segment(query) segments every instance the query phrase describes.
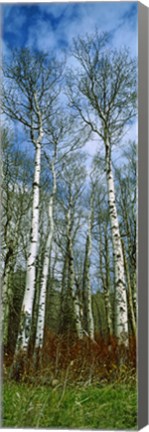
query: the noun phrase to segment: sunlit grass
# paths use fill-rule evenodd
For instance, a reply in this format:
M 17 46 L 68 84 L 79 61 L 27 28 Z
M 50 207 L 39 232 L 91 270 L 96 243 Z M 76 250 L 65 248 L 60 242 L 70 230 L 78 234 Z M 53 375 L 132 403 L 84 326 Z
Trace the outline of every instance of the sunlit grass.
M 53 389 L 49 386 L 35 386 L 23 383 L 17 384 L 13 382 L 8 382 L 4 384 L 3 393 L 3 427 L 14 427 L 18 428 L 31 427 L 48 428 L 53 427 L 58 428 L 119 429 L 137 429 L 137 400 L 136 387 L 124 384 L 116 384 L 97 386 L 92 385 L 87 387 L 69 386 L 65 390 L 63 386 L 58 386 Z

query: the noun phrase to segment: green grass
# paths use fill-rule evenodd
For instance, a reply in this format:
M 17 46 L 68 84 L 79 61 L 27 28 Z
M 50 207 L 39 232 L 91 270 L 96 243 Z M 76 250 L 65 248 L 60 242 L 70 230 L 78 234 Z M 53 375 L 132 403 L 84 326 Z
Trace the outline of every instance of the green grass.
M 4 384 L 3 393 L 3 427 L 11 427 L 22 428 L 27 427 L 52 428 L 50 427 L 61 428 L 110 429 L 137 429 L 137 398 L 135 386 L 120 384 L 100 386 L 89 386 L 86 388 L 74 386 L 64 389 L 60 387 L 53 389 L 47 386 L 34 386 L 22 383 L 18 384 L 12 382 L 8 382 Z

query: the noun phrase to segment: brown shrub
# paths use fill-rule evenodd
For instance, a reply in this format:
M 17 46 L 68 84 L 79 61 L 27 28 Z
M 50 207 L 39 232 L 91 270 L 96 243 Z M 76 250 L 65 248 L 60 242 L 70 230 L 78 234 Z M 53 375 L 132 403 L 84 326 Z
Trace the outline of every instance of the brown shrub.
M 134 338 L 131 338 L 129 342 L 129 348 L 127 348 L 123 345 L 118 345 L 116 338 L 112 337 L 107 341 L 106 341 L 98 335 L 96 335 L 96 342 L 91 341 L 86 337 L 81 341 L 76 338 L 74 334 L 70 335 L 56 335 L 46 330 L 44 346 L 42 350 L 36 350 L 33 356 L 26 357 L 23 352 L 20 352 L 15 360 L 15 367 L 12 368 L 11 378 L 23 381 L 46 384 L 51 383 L 56 379 L 57 379 L 59 383 L 63 383 L 67 375 L 67 383 L 72 384 L 82 383 L 80 384 L 91 383 L 100 384 L 105 382 L 122 381 L 126 381 L 128 376 L 128 378 L 135 377 L 136 365 L 136 344 Z M 8 358 L 5 365 L 7 369 Z

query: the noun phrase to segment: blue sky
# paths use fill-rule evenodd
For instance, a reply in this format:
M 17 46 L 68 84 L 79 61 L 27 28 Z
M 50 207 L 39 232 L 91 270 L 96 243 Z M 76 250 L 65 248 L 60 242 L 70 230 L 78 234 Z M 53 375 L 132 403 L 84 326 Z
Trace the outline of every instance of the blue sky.
M 3 25 L 2 29 L 3 47 L 3 54 L 8 57 L 12 48 L 29 47 L 29 48 L 60 56 L 65 52 L 68 56 L 68 64 L 75 67 L 74 62 L 69 55 L 69 51 L 73 38 L 77 38 L 78 35 L 82 35 L 93 33 L 96 27 L 100 31 L 106 31 L 110 32 L 110 43 L 112 48 L 121 48 L 125 46 L 130 49 L 132 56 L 137 56 L 138 8 L 138 2 L 120 2 L 88 2 L 46 3 L 38 3 L 2 4 Z M 126 140 L 130 139 L 137 140 L 137 122 L 128 130 Z M 96 145 L 92 147 L 89 141 L 86 146 L 88 152 L 92 155 Z M 21 128 L 18 127 L 21 132 Z
M 72 2 L 70 3 L 47 3 L 5 4 L 2 5 L 3 17 L 3 28 L 2 32 L 3 40 L 4 54 L 8 54 L 11 48 L 28 46 L 28 47 L 46 52 L 51 51 L 59 53 L 65 51 L 66 53 L 71 43 L 72 39 L 80 34 L 92 33 L 96 27 L 101 31 L 106 31 L 110 32 L 112 46 L 119 47 L 125 46 L 129 47 L 132 54 L 137 55 L 137 2 L 100 2 L 76 3 Z

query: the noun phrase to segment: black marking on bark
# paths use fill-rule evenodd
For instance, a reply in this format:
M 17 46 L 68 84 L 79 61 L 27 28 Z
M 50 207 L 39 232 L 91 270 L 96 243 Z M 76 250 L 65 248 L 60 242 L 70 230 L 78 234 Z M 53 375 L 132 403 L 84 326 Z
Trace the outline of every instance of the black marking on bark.
M 124 287 L 125 285 L 124 281 L 120 278 L 116 281 L 116 285 L 122 284 Z
M 33 187 L 40 187 L 40 186 L 37 182 L 33 182 Z
M 125 312 L 125 308 L 121 306 L 120 307 L 121 314 L 123 312 Z
M 35 266 L 35 262 L 33 261 L 29 266 L 30 269 L 32 267 Z

